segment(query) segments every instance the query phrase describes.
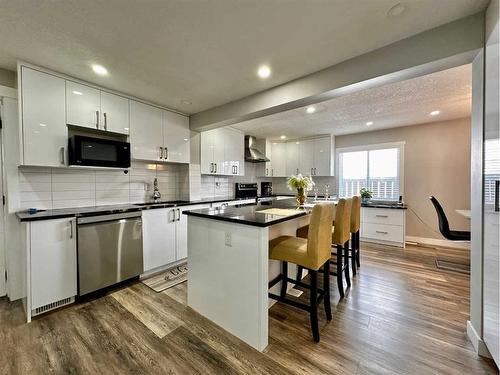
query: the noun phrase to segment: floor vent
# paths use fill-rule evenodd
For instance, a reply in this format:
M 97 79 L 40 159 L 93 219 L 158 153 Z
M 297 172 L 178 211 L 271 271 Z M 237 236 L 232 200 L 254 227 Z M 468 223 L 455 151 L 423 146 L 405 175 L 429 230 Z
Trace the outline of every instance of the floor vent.
M 52 310 L 56 309 L 62 306 L 70 304 L 74 302 L 74 297 L 69 297 L 64 299 L 42 306 L 37 308 L 32 311 L 32 316 L 35 316 L 46 312 Z

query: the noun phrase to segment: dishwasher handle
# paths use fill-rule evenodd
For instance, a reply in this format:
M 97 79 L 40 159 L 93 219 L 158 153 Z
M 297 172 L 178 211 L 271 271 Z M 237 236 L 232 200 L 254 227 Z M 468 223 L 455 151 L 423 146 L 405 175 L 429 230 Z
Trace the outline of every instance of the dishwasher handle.
M 95 216 L 81 217 L 77 218 L 77 224 L 80 225 L 92 224 L 96 223 L 112 221 L 120 220 L 133 219 L 141 219 L 142 214 L 139 210 L 134 212 L 121 213 L 115 214 L 111 214 L 99 215 Z

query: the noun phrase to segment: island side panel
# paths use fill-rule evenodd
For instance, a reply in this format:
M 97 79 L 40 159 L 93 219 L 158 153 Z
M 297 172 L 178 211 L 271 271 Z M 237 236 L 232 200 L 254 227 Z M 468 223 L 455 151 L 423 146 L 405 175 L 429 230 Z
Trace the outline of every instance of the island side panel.
M 268 342 L 268 229 L 197 217 L 188 216 L 188 306 L 258 350 L 264 350 Z M 230 239 L 225 235 L 230 234 Z

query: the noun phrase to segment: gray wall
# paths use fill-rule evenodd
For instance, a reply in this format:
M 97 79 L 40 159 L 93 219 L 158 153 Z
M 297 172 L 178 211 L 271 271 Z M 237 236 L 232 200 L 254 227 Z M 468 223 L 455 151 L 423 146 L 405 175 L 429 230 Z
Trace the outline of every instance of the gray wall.
M 14 88 L 16 87 L 16 76 L 15 72 L 1 68 L 0 69 L 0 85 L 2 86 L 6 86 Z
M 336 148 L 392 142 L 405 141 L 404 156 L 404 199 L 410 208 L 407 215 L 407 235 L 418 237 L 444 239 L 438 232 L 436 213 L 428 198 L 431 194 L 436 196 L 443 206 L 446 212 L 452 228 L 459 230 L 469 230 L 469 221 L 455 212 L 455 209 L 470 209 L 470 149 L 471 133 L 470 118 L 442 122 L 437 122 L 336 137 Z M 417 217 L 415 213 L 427 224 L 423 224 Z

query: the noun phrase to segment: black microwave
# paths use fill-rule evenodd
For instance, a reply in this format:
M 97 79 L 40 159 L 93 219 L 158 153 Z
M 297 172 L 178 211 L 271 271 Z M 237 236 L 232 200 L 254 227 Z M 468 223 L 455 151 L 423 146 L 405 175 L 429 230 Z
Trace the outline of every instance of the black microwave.
M 79 135 L 75 135 L 69 138 L 68 153 L 69 151 L 69 165 L 105 167 L 126 168 L 130 168 L 130 143 L 107 139 L 83 136 Z

